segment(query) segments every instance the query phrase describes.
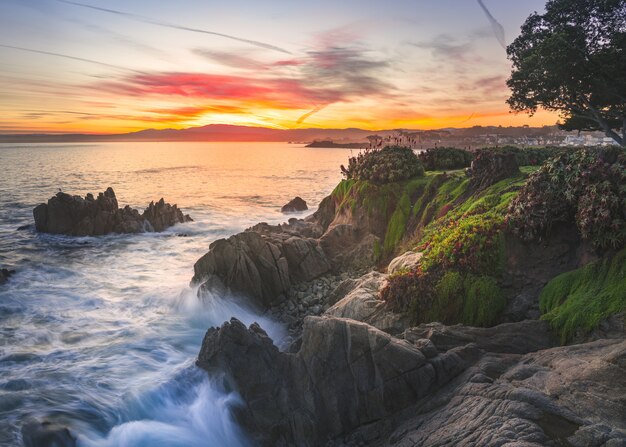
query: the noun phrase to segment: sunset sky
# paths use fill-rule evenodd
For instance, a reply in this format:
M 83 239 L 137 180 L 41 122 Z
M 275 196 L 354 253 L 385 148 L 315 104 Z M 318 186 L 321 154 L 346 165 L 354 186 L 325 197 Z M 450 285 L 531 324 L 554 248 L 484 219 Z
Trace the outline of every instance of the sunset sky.
M 356 127 L 371 129 L 465 127 L 477 125 L 540 125 L 556 123 L 556 115 L 540 112 L 534 118 L 508 113 L 506 80 L 511 66 L 486 14 L 477 0 L 319 0 L 312 2 L 289 0 L 266 0 L 217 2 L 206 0 L 76 0 L 0 0 L 0 133 L 49 132 L 118 133 L 150 128 L 180 128 L 220 123 L 286 128 L 311 127 L 343 128 Z M 515 38 L 524 19 L 535 10 L 542 11 L 546 0 L 483 0 L 486 7 L 503 27 L 507 45 Z

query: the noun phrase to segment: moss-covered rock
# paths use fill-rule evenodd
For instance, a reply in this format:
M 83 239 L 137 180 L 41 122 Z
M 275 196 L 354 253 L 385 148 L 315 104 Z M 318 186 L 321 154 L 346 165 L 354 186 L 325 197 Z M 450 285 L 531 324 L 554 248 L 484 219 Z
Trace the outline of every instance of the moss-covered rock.
M 556 277 L 548 283 L 542 291 L 540 297 L 540 307 L 543 314 L 542 319 L 549 321 L 553 327 L 560 334 L 562 342 L 570 341 L 577 333 L 587 333 L 594 329 L 603 320 L 614 314 L 626 311 L 626 248 L 612 257 L 589 264 L 579 269 L 564 273 Z

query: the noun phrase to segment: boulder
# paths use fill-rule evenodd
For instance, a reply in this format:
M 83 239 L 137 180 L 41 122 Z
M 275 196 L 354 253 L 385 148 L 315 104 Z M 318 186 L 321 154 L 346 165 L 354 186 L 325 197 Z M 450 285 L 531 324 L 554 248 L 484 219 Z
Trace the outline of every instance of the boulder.
M 163 199 L 156 203 L 152 202 L 142 214 L 128 206 L 120 209 L 113 189 L 109 187 L 96 198 L 90 193 L 83 198 L 60 192 L 48 200 L 47 204 L 41 204 L 34 208 L 33 213 L 36 231 L 41 232 L 79 236 L 95 236 L 113 233 L 137 233 L 145 231 L 160 231 L 177 223 L 188 222 L 192 220 L 188 215 L 184 215 L 176 206 L 165 203 Z
M 357 279 L 345 279 L 346 286 L 339 285 L 338 290 L 351 290 L 326 311 L 325 315 L 350 319 L 367 323 L 383 331 L 393 334 L 402 332 L 410 324 L 405 314 L 399 314 L 389 311 L 383 301 L 379 297 L 379 291 L 385 282 L 387 275 L 373 271 Z
M 422 252 L 408 251 L 403 254 L 391 260 L 387 268 L 387 273 L 392 274 L 402 270 L 410 270 L 417 267 L 422 256 Z
M 315 239 L 295 236 L 290 232 L 268 226 L 260 231 L 248 230 L 225 239 L 216 240 L 209 247 L 209 251 L 197 261 L 194 267 L 193 283 L 202 283 L 200 293 L 207 291 L 228 292 L 248 298 L 258 307 L 266 309 L 283 301 L 285 292 L 295 283 L 311 280 L 329 271 L 330 266 L 323 251 Z
M 76 447 L 76 439 L 67 428 L 48 421 L 40 421 L 32 419 L 26 422 L 22 427 L 21 431 L 23 443 L 25 447 Z
M 286 204 L 281 208 L 281 212 L 286 213 L 305 211 L 308 210 L 307 203 L 301 197 L 297 196 Z
M 306 317 L 304 324 L 301 347 L 297 353 L 280 352 L 261 328 L 255 323 L 248 328 L 235 319 L 207 332 L 197 362 L 198 366 L 210 372 L 223 372 L 230 386 L 241 394 L 245 405 L 235 410 L 235 416 L 257 445 L 278 446 L 283 445 L 316 446 L 358 427 L 381 419 L 407 407 L 434 390 L 440 388 L 462 372 L 478 358 L 478 350 L 471 345 L 439 355 L 427 356 L 417 347 L 406 341 L 397 339 L 366 324 L 342 318 Z
M 3 268 L 1 269 L 0 270 L 0 284 L 4 284 L 9 278 L 12 275 L 16 273 L 15 270 L 12 270 Z

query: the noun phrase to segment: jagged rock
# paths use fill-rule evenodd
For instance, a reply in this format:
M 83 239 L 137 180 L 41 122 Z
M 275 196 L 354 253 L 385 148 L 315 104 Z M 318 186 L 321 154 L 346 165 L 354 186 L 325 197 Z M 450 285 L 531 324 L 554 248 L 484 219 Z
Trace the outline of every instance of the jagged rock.
M 76 447 L 76 438 L 74 438 L 68 428 L 46 421 L 30 420 L 23 425 L 21 430 L 24 447 Z
M 387 275 L 374 271 L 356 279 L 351 279 L 344 281 L 347 285 L 344 289 L 351 289 L 348 293 L 326 311 L 324 315 L 346 318 L 367 323 L 383 331 L 394 334 L 402 332 L 408 324 L 408 318 L 403 314 L 393 313 L 386 308 L 385 304 L 379 297 L 379 291 L 386 279 Z
M 162 199 L 155 205 L 153 201 L 142 214 L 128 206 L 120 209 L 113 189 L 109 187 L 96 198 L 89 192 L 84 198 L 60 192 L 48 200 L 47 204 L 41 204 L 34 208 L 33 213 L 36 230 L 40 232 L 78 236 L 96 236 L 111 233 L 136 233 L 146 231 L 160 231 L 177 223 L 188 222 L 192 220 L 188 215 L 184 215 L 175 205 L 171 206 Z
M 294 236 L 289 232 L 268 226 L 263 228 L 264 232 L 249 230 L 230 237 L 213 242 L 209 247 L 209 251 L 194 264 L 194 275 L 193 282 L 203 284 L 200 291 L 216 289 L 251 298 L 256 305 L 265 309 L 284 301 L 284 293 L 295 283 L 311 280 L 329 271 L 330 266 L 323 251 L 315 239 Z
M 154 231 L 159 232 L 178 223 L 190 222 L 193 219 L 188 215 L 183 215 L 182 211 L 178 208 L 176 204 L 172 205 L 165 202 L 162 197 L 157 203 L 151 202 L 141 216 L 150 223 Z
M 0 284 L 4 284 L 9 278 L 12 275 L 16 273 L 15 270 L 12 270 L 3 268 L 1 269 L 0 270 Z
M 605 340 L 579 345 L 542 350 L 522 356 L 510 354 L 488 354 L 448 385 L 395 418 L 378 422 L 354 432 L 339 444 L 356 443 L 368 438 L 367 445 L 407 447 L 421 446 L 492 445 L 521 446 L 555 446 L 593 447 L 626 445 L 626 403 L 623 398 L 626 393 L 626 375 L 623 370 L 626 359 L 626 340 Z
M 481 190 L 498 182 L 506 178 L 513 177 L 520 174 L 518 164 L 515 155 L 511 153 L 501 153 L 493 151 L 482 150 L 477 152 L 476 156 L 472 162 L 469 172 L 471 178 L 470 183 L 473 189 Z
M 552 332 L 548 323 L 540 320 L 526 320 L 518 323 L 506 323 L 487 328 L 458 325 L 448 326 L 438 323 L 428 323 L 407 329 L 401 337 L 409 341 L 416 341 L 422 339 L 430 339 L 438 349 L 444 351 L 471 343 L 488 352 L 522 354 L 552 347 L 558 345 L 558 340 Z
M 422 256 L 422 252 L 408 251 L 401 255 L 391 260 L 387 268 L 387 273 L 392 274 L 402 270 L 411 269 L 417 266 Z
M 290 201 L 281 208 L 281 212 L 286 213 L 305 211 L 308 210 L 307 203 L 301 197 L 297 196 Z
M 375 248 L 377 244 L 380 246 L 381 242 L 380 238 L 371 233 L 361 230 L 356 226 L 352 224 L 338 224 L 330 227 L 320 239 L 320 243 L 335 270 L 357 270 L 373 266 L 376 262 L 375 253 Z
M 383 418 L 405 408 L 457 376 L 478 358 L 477 347 L 470 345 L 429 358 L 419 349 L 406 341 L 397 339 L 368 325 L 347 319 L 308 316 L 305 320 L 301 348 L 295 354 L 280 352 L 261 328 L 254 324 L 248 329 L 235 318 L 218 328 L 210 328 L 203 341 L 197 364 L 206 371 L 223 371 L 230 385 L 239 391 L 246 404 L 234 411 L 238 420 L 259 445 L 277 446 L 284 445 L 316 446 L 358 427 Z

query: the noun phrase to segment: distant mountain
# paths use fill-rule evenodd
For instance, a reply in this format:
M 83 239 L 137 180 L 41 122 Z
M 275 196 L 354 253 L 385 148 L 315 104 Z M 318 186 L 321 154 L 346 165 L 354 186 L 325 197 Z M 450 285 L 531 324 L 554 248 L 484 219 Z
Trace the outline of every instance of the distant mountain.
M 420 133 L 426 136 L 446 135 L 471 136 L 484 134 L 515 135 L 540 135 L 556 131 L 556 126 L 548 126 L 540 128 L 514 127 L 476 127 L 464 129 L 444 129 L 423 131 L 400 129 L 374 131 L 356 128 L 336 129 L 307 128 L 303 129 L 279 129 L 221 124 L 211 124 L 206 126 L 183 129 L 149 129 L 131 133 L 121 134 L 26 134 L 0 135 L 0 143 L 53 142 L 147 141 L 195 141 L 288 142 L 309 143 L 313 141 L 331 141 L 335 143 L 355 143 L 367 141 L 367 136 L 376 134 L 384 137 L 397 134 L 399 131 L 416 133 Z

